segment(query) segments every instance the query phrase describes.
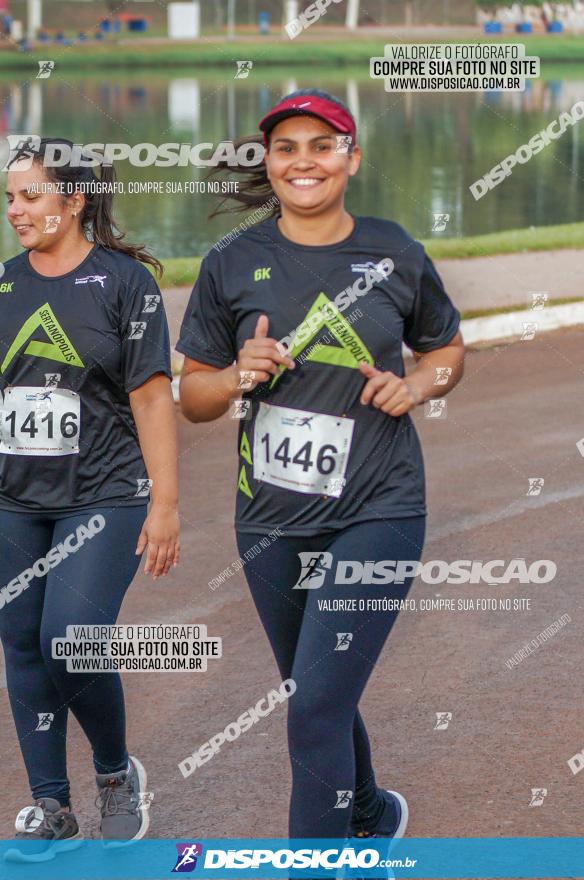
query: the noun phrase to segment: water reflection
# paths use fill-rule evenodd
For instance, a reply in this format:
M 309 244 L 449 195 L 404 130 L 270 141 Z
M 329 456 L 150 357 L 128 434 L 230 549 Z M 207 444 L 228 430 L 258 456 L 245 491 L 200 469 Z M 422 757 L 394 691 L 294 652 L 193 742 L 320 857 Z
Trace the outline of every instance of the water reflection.
M 256 132 L 258 120 L 282 94 L 316 83 L 346 101 L 356 118 L 365 161 L 349 189 L 349 207 L 353 212 L 394 218 L 419 238 L 430 235 L 434 213 L 451 214 L 445 236 L 475 234 L 509 228 L 581 221 L 584 189 L 581 173 L 582 143 L 578 125 L 570 126 L 562 138 L 545 149 L 477 203 L 469 192 L 468 186 L 583 97 L 583 81 L 565 77 L 528 81 L 524 93 L 389 94 L 360 72 L 319 70 L 293 77 L 271 70 L 265 75 L 234 80 L 231 68 L 193 75 L 127 72 L 123 84 L 107 75 L 68 76 L 66 81 L 53 79 L 19 85 L 0 79 L 0 133 L 39 133 L 68 137 L 77 142 L 178 143 L 218 142 Z M 161 257 L 202 254 L 240 219 L 225 217 L 206 220 L 215 203 L 210 195 L 165 194 L 156 196 L 128 195 L 118 198 L 116 209 L 122 227 L 133 238 L 144 241 Z M 116 166 L 121 181 L 144 180 L 203 180 L 207 169 L 190 166 L 169 168 L 133 167 L 126 161 Z M 4 221 L 0 225 L 0 258 L 4 259 L 19 247 Z

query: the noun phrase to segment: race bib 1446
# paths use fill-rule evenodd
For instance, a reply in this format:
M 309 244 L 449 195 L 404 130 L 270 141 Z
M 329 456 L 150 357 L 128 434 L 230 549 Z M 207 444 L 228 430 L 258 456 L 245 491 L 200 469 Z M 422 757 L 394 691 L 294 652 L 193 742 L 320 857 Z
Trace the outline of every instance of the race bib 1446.
M 308 494 L 323 494 L 336 497 L 341 496 L 354 427 L 353 419 L 276 406 L 261 403 L 254 427 L 254 478 L 287 489 Z

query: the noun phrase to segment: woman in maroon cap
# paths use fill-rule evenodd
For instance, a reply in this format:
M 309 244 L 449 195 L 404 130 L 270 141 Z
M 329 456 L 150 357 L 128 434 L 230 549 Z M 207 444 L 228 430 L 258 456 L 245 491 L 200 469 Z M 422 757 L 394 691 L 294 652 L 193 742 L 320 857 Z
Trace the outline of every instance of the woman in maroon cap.
M 423 462 L 418 437 L 409 414 L 415 406 L 448 393 L 461 378 L 464 354 L 458 314 L 424 248 L 392 220 L 354 216 L 344 208 L 345 190 L 362 162 L 352 115 L 339 100 L 312 88 L 290 94 L 260 121 L 266 148 L 264 165 L 241 170 L 240 211 L 256 206 L 268 219 L 216 245 L 205 257 L 184 318 L 178 348 L 186 356 L 180 388 L 183 413 L 195 423 L 220 418 L 241 393 L 236 528 L 239 549 L 252 595 L 289 695 L 288 728 L 293 780 L 289 831 L 292 838 L 344 837 L 350 835 L 398 837 L 404 833 L 409 811 L 403 794 L 377 788 L 368 737 L 357 705 L 399 611 L 412 606 L 406 597 L 422 553 L 426 512 Z M 401 344 L 413 349 L 416 365 L 406 378 Z

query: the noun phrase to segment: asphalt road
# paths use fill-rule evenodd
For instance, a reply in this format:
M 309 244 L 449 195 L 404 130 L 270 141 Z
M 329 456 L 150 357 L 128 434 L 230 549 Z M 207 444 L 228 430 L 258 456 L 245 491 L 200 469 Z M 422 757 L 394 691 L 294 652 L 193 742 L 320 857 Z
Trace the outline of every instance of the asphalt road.
M 370 732 L 379 782 L 404 792 L 410 804 L 409 837 L 581 836 L 584 774 L 572 775 L 567 759 L 584 749 L 582 671 L 584 460 L 575 444 L 584 436 L 584 327 L 519 342 L 469 352 L 464 380 L 447 400 L 447 418 L 429 419 L 419 409 L 415 417 L 424 445 L 430 514 L 424 560 L 550 559 L 557 563 L 557 577 L 549 584 L 413 584 L 411 598 L 490 599 L 529 599 L 529 608 L 519 610 L 408 611 L 400 615 L 361 703 Z M 120 623 L 192 622 L 207 625 L 209 634 L 223 638 L 223 657 L 199 673 L 141 673 L 125 675 L 130 751 L 138 755 L 149 771 L 149 789 L 154 793 L 150 834 L 157 837 L 286 836 L 290 776 L 285 741 L 285 706 L 277 709 L 185 780 L 177 764 L 279 683 L 277 671 L 240 571 L 212 592 L 207 583 L 237 558 L 232 522 L 236 474 L 235 421 L 226 418 L 212 424 L 193 426 L 180 417 L 183 548 L 182 564 L 168 579 L 154 583 L 140 574 L 128 592 Z M 6 784 L 0 804 L 0 837 L 11 837 L 15 814 L 29 802 L 26 778 L 17 747 L 5 689 L 0 689 L 0 751 Z M 71 718 L 69 755 L 74 807 L 86 836 L 97 836 L 98 818 L 89 746 Z M 513 669 L 505 661 L 564 613 L 572 620 Z M 530 478 L 545 479 L 540 495 L 527 496 Z M 548 789 L 541 806 L 530 806 L 533 789 Z M 446 729 L 435 729 L 437 713 L 453 713 Z

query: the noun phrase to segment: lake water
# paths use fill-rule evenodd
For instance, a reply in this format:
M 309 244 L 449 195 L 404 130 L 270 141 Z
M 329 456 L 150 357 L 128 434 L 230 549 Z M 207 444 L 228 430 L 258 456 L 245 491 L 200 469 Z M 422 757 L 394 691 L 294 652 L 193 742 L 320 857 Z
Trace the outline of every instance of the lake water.
M 363 70 L 314 68 L 310 71 L 253 70 L 247 79 L 234 80 L 232 67 L 204 71 L 173 69 L 169 72 L 139 72 L 75 74 L 18 84 L 13 76 L 0 78 L 0 133 L 38 133 L 71 138 L 74 142 L 183 143 L 218 142 L 257 132 L 257 121 L 280 96 L 294 89 L 317 85 L 347 101 L 356 117 L 364 161 L 348 192 L 348 209 L 355 213 L 376 215 L 396 220 L 416 237 L 431 237 L 434 213 L 447 213 L 451 218 L 442 236 L 472 235 L 513 228 L 573 222 L 583 220 L 584 188 L 584 122 L 568 128 L 565 134 L 526 164 L 516 166 L 512 175 L 477 203 L 468 187 L 584 96 L 584 68 L 547 67 L 547 77 L 528 84 L 525 93 L 386 94 L 380 81 L 371 81 Z M 115 207 L 118 221 L 130 240 L 147 244 L 158 257 L 201 255 L 243 219 L 225 216 L 208 221 L 207 216 L 217 202 L 212 194 L 164 193 L 159 195 L 127 194 L 117 197 Z M 189 182 L 204 181 L 208 170 L 191 166 L 179 168 L 132 167 L 127 161 L 117 164 L 118 178 L 128 186 L 131 181 Z M 19 251 L 19 245 L 4 216 L 0 221 L 0 260 Z

